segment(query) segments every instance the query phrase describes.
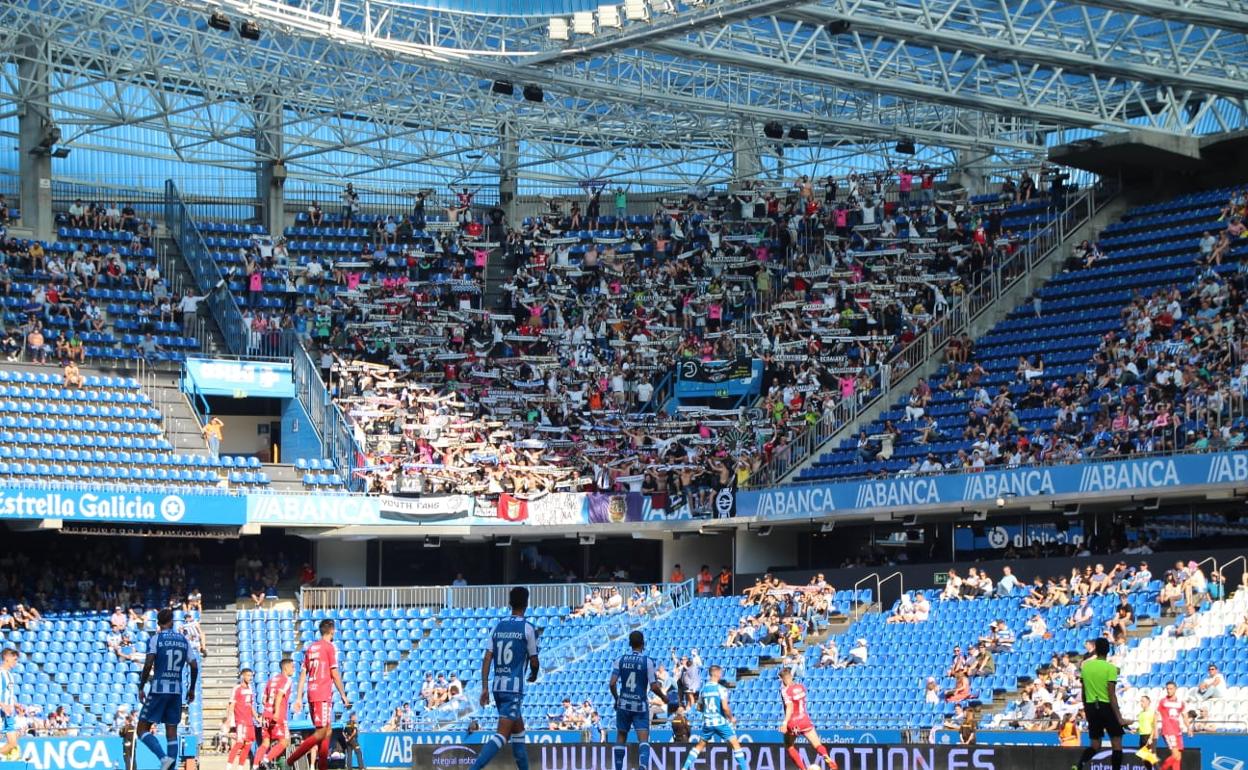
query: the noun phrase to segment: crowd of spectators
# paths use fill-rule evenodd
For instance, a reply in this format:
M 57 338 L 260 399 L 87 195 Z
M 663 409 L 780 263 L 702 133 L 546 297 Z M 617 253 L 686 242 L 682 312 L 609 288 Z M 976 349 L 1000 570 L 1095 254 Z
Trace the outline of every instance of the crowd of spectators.
M 657 202 L 651 217 L 618 217 L 629 209 L 626 191 L 613 192 L 617 217 L 603 213 L 602 189 L 590 189 L 585 202 L 553 203 L 550 213 L 487 231 L 472 213 L 471 192 L 456 194 L 452 223 L 430 223 L 423 195 L 408 216 L 375 220 L 370 246 L 344 260 L 280 240 L 252 243 L 230 258 L 246 291 L 246 318 L 258 349 L 273 336 L 291 332 L 310 342 L 369 459 L 364 473 L 371 487 L 496 494 L 588 489 L 687 493 L 691 505 L 709 504 L 710 490 L 746 480 L 772 458 L 784 455 L 795 436 L 845 400 L 862 400 L 876 387 L 883 364 L 959 298 L 970 283 L 1019 244 L 1003 224 L 1001 204 L 1015 202 L 1017 187 L 998 204 L 973 207 L 962 197 L 937 197 L 934 171 L 900 168 L 881 174 L 810 180 L 772 188 L 748 181 L 725 194 L 698 193 Z M 761 409 L 721 409 L 714 403 L 672 415 L 656 412 L 664 377 L 678 361 L 763 360 Z M 503 259 L 511 271 L 498 307 L 483 307 L 484 271 L 491 260 Z M 285 283 L 279 302 L 269 296 L 274 281 Z M 330 224 L 316 206 L 309 222 Z

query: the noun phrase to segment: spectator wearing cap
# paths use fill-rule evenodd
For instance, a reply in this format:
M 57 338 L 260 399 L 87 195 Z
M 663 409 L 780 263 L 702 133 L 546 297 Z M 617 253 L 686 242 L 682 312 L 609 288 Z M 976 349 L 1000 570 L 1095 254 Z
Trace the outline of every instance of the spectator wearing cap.
M 110 618 L 110 627 L 113 632 L 122 632 L 128 627 L 128 619 L 127 615 L 120 606 L 116 606 Z

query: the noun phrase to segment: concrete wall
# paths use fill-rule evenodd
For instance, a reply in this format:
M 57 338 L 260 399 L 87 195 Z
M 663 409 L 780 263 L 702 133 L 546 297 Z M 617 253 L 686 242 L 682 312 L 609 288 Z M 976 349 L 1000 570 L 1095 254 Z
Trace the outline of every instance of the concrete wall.
M 281 422 L 281 462 L 291 464 L 300 459 L 319 459 L 322 455 L 322 445 L 301 402 L 297 398 L 283 399 Z
M 702 564 L 709 565 L 713 574 L 717 574 L 723 565 L 733 566 L 733 539 L 732 535 L 723 535 L 691 535 L 663 542 L 662 559 L 662 576 L 666 579 L 670 574 L 675 564 L 680 564 L 686 578 L 693 578 Z
M 774 567 L 779 568 L 796 564 L 798 553 L 797 539 L 799 534 L 798 529 L 775 529 L 765 536 L 761 535 L 756 531 L 740 531 L 735 541 L 735 570 L 738 574 L 767 572 Z
M 314 566 L 320 579 L 328 578 L 336 584 L 344 586 L 363 586 L 367 584 L 367 541 L 325 539 L 317 541 L 315 545 L 315 561 Z
M 263 460 L 267 459 L 270 445 L 270 437 L 267 432 L 262 434 L 258 431 L 261 425 L 268 427 L 277 418 L 268 416 L 261 417 L 238 415 L 224 415 L 220 417 L 224 424 L 221 453 L 232 455 L 257 455 Z

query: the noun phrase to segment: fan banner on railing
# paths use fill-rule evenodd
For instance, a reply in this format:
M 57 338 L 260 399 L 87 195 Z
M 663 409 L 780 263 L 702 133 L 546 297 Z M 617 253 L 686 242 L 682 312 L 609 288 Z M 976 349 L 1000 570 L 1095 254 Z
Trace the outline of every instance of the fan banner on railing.
M 397 522 L 427 522 L 451 520 L 472 516 L 477 501 L 470 495 L 425 495 L 409 497 L 383 496 L 378 497 L 379 515 L 382 520 Z
M 869 510 L 974 503 L 981 505 L 999 498 L 1021 498 L 1069 495 L 1073 500 L 1091 496 L 1106 498 L 1184 486 L 1224 485 L 1231 486 L 1248 481 L 1248 453 L 1213 453 L 1209 454 L 1160 456 L 1096 463 L 1017 468 L 997 471 L 941 475 L 903 475 L 882 479 L 795 485 L 740 492 L 737 496 L 738 516 L 771 519 L 824 517 Z
M 644 495 L 638 494 L 619 493 L 621 494 L 591 494 L 588 498 L 588 522 L 601 524 L 606 523 L 644 522 Z

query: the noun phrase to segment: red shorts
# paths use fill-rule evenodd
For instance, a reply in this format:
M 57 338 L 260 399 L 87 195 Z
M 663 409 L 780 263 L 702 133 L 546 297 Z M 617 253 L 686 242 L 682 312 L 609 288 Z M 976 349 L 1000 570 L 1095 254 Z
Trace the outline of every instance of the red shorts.
M 1167 747 L 1172 750 L 1183 750 L 1183 734 L 1180 730 L 1173 733 L 1163 732 L 1163 736 Z
M 262 729 L 262 740 L 274 744 L 287 740 L 289 736 L 289 731 L 287 726 L 284 722 L 280 722 L 270 719 L 266 719 Z
M 314 728 L 332 727 L 333 719 L 333 709 L 332 700 L 324 701 L 309 701 L 309 716 L 313 724 Z
M 235 742 L 250 744 L 255 742 L 256 738 L 255 725 L 249 721 L 236 724 L 234 731 Z
M 786 726 L 786 732 L 798 735 L 814 730 L 815 728 L 809 717 L 804 716 L 789 721 Z

